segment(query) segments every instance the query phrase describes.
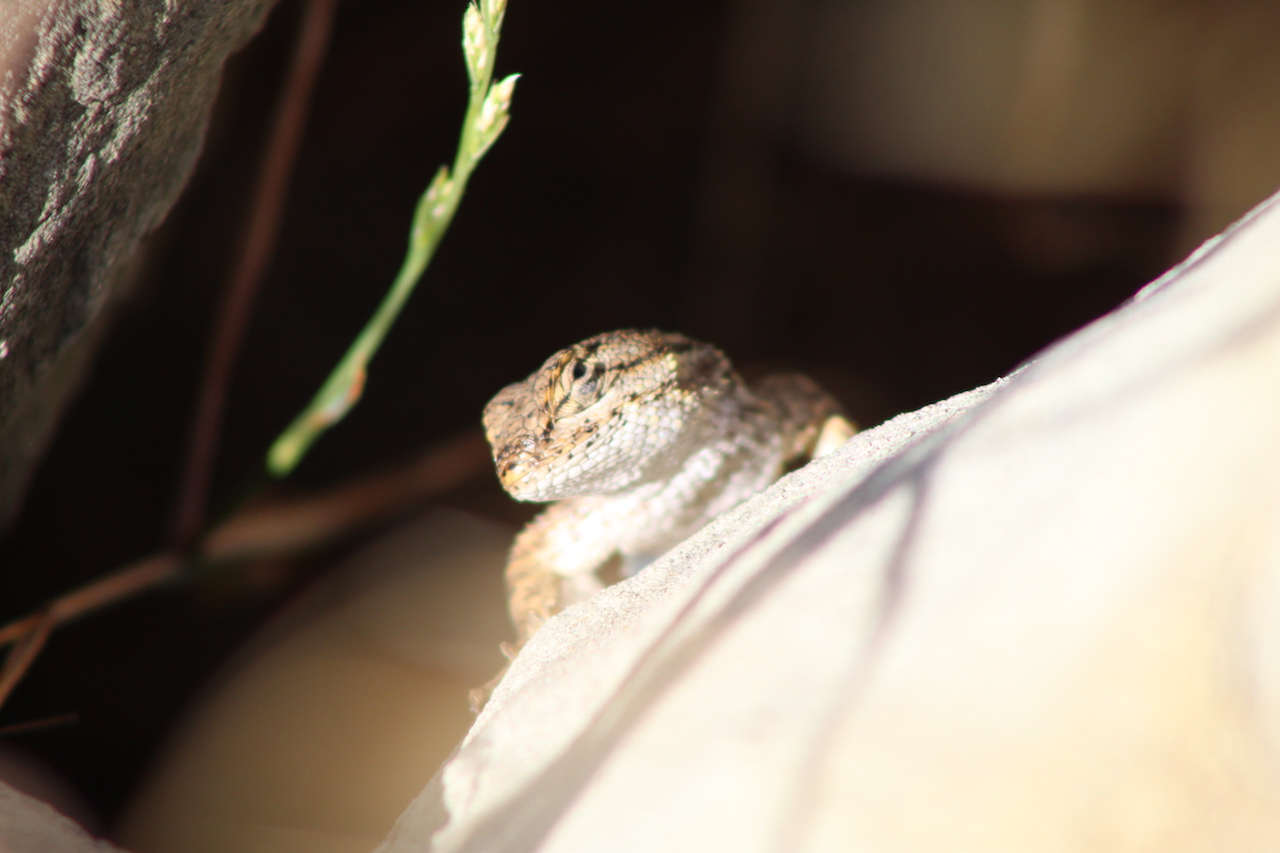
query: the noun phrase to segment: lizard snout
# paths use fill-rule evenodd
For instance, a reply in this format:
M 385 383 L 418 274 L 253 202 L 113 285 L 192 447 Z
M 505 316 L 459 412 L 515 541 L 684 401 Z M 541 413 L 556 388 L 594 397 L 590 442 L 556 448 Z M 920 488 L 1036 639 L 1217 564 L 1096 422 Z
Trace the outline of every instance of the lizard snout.
M 496 462 L 496 469 L 500 483 L 507 492 L 514 498 L 518 500 L 536 500 L 532 482 L 526 479 L 533 467 L 528 452 L 513 448 L 511 452 L 503 454 Z

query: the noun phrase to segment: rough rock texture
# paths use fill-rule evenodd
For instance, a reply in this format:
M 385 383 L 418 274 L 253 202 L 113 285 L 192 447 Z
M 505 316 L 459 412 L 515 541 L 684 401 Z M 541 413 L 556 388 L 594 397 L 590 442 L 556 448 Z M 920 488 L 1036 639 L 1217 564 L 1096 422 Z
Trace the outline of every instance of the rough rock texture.
M 163 219 L 185 182 L 197 156 L 224 59 L 257 29 L 272 0 L 134 0 L 14 0 L 0 5 L 0 235 L 0 524 L 16 512 L 24 487 L 60 413 L 83 372 L 102 326 L 103 305 L 125 276 L 142 237 Z
M 526 646 L 458 751 L 404 815 L 380 851 L 826 851 L 1034 853 L 1068 851 L 1256 851 L 1280 849 L 1280 489 L 1280 206 L 1273 201 L 1117 311 L 1063 341 L 1005 380 L 869 430 L 720 519 L 645 571 L 552 619 Z
M 110 853 L 121 849 L 103 841 L 94 839 L 76 824 L 43 802 L 27 796 L 0 782 L 0 849 L 7 853 Z

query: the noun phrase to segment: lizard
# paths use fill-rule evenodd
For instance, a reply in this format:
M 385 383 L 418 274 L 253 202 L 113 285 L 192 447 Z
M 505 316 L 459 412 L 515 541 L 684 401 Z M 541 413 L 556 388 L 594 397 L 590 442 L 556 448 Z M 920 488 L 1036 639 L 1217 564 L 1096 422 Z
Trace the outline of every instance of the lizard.
M 505 571 L 517 646 L 503 648 L 510 658 L 554 613 L 602 588 L 598 572 L 617 556 L 622 558 L 622 575 L 629 576 L 715 518 L 776 481 L 790 466 L 833 450 L 857 430 L 835 399 L 803 374 L 770 374 L 749 388 L 719 349 L 680 334 L 649 330 L 623 330 L 601 334 L 555 353 L 528 378 L 503 388 L 486 406 L 482 419 L 501 484 L 517 501 L 556 502 L 533 519 L 514 540 Z M 488 690 L 473 692 L 473 706 L 482 705 Z

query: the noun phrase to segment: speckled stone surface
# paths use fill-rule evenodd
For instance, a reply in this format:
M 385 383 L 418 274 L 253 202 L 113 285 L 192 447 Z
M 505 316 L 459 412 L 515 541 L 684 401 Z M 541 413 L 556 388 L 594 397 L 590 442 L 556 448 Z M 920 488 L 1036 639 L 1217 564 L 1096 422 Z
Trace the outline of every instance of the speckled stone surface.
M 0 5 L 0 211 L 0 406 L 0 526 L 16 512 L 28 479 L 69 396 L 78 385 L 104 327 L 104 310 L 113 292 L 127 284 L 141 239 L 161 222 L 185 184 L 200 151 L 208 115 L 226 57 L 257 30 L 272 0 L 132 0 L 126 3 L 95 0 L 8 0 Z

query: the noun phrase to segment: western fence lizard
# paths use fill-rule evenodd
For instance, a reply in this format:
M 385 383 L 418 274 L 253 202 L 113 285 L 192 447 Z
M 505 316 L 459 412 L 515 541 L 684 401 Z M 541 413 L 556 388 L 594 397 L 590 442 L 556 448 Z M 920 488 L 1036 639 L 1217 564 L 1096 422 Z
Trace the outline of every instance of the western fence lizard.
M 834 399 L 806 377 L 798 374 L 771 374 L 749 389 L 718 349 L 676 333 L 624 330 L 599 335 L 553 355 L 527 379 L 504 388 L 485 408 L 483 421 L 501 483 L 516 500 L 557 501 L 517 535 L 506 568 L 510 610 L 521 645 L 560 609 L 602 588 L 597 572 L 618 555 L 623 559 L 622 573 L 627 576 L 692 534 L 716 516 L 773 483 L 791 464 L 832 450 L 855 432 Z

